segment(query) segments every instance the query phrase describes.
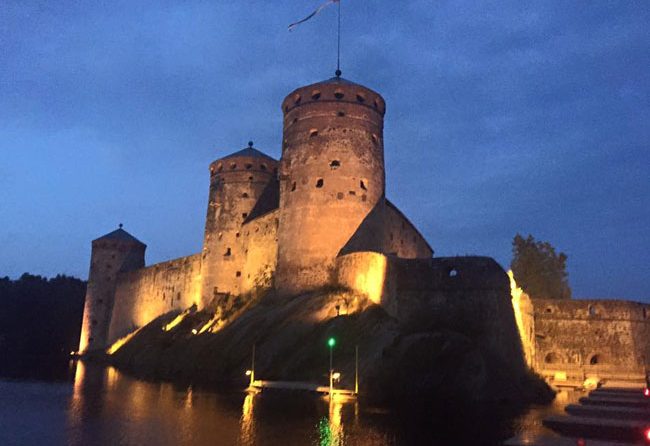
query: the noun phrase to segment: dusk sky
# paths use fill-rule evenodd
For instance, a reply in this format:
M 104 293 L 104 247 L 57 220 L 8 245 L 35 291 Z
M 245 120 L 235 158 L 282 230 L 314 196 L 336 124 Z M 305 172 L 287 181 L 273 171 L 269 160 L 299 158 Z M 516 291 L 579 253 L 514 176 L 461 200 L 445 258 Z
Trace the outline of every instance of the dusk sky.
M 511 257 L 511 240 L 518 231 L 549 242 L 568 255 L 569 282 L 576 297 L 615 298 L 650 301 L 650 11 L 649 1 L 507 1 L 489 2 L 343 0 L 342 77 L 378 90 L 386 100 L 385 147 L 388 196 L 424 234 L 439 256 L 474 254 L 492 256 L 507 270 Z M 118 223 L 148 245 L 147 264 L 201 251 L 209 181 L 208 163 L 254 142 L 257 148 L 279 159 L 282 134 L 281 100 L 296 87 L 332 77 L 336 66 L 335 6 L 289 33 L 286 26 L 310 13 L 322 0 L 252 1 L 115 1 L 105 2 L 3 0 L 0 10 L 0 276 L 17 277 L 26 272 L 50 276 L 61 273 L 87 278 L 91 240 L 117 228 Z

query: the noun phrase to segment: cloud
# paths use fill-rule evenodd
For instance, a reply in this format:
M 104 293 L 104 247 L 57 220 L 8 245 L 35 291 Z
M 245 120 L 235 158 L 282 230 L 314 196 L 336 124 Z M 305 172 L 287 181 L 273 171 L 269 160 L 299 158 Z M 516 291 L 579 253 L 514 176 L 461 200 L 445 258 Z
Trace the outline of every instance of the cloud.
M 343 4 L 342 65 L 344 76 L 378 90 L 388 101 L 385 136 L 388 195 L 419 226 L 439 254 L 474 253 L 492 255 L 505 266 L 509 262 L 510 240 L 516 231 L 533 233 L 567 251 L 576 295 L 647 298 L 648 277 L 633 268 L 649 261 L 643 237 L 649 216 L 648 179 L 643 167 L 649 153 L 650 127 L 647 33 L 650 12 L 643 2 L 572 4 L 557 1 L 537 4 L 506 2 L 459 3 L 421 1 L 406 2 L 347 2 Z M 112 2 L 107 4 L 10 2 L 0 10 L 0 123 L 0 152 L 6 161 L 0 165 L 0 184 L 9 182 L 8 199 L 0 205 L 11 212 L 0 234 L 21 242 L 9 245 L 8 259 L 0 268 L 14 275 L 22 272 L 87 274 L 87 242 L 122 221 L 150 245 L 149 261 L 158 261 L 200 250 L 209 161 L 243 147 L 249 139 L 276 158 L 280 155 L 282 117 L 279 103 L 294 87 L 332 76 L 336 61 L 335 10 L 329 10 L 289 34 L 285 27 L 309 9 L 297 4 L 246 0 L 239 2 Z M 63 265 L 57 253 L 69 251 L 60 234 L 71 234 L 66 243 L 80 247 Z M 54 241 L 45 253 L 33 230 Z M 35 228 L 32 223 L 40 218 L 48 222 Z

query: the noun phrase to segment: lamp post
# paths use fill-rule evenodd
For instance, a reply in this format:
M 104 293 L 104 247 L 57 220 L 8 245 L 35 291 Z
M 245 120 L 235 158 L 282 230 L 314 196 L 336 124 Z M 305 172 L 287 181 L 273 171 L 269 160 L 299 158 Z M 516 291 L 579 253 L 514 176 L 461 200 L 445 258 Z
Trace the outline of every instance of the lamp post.
M 333 390 L 333 348 L 336 342 L 334 338 L 329 338 L 328 340 L 329 352 L 329 391 L 330 399 L 332 398 Z
M 358 395 L 359 389 L 359 385 L 358 366 L 358 357 L 359 349 L 357 344 L 355 347 L 355 395 Z
M 255 375 L 255 344 L 253 344 L 252 349 L 252 358 L 251 369 L 250 382 L 249 386 L 252 387 L 254 383 L 255 378 L 254 373 Z
M 249 385 L 249 389 L 252 389 L 254 384 L 255 376 L 255 344 L 253 344 L 252 351 L 251 369 L 246 370 L 245 375 L 249 377 L 250 378 Z

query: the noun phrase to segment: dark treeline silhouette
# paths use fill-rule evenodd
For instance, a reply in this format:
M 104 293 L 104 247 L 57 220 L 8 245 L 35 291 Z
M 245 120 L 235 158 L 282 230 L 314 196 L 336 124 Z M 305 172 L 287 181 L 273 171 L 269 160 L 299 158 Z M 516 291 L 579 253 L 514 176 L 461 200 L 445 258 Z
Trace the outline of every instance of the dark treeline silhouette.
M 25 273 L 17 280 L 12 280 L 7 277 L 0 278 L 0 356 L 2 362 L 19 361 L 27 362 L 31 358 L 64 357 L 77 350 L 82 319 L 86 282 L 76 278 L 63 275 L 59 275 L 50 279 Z

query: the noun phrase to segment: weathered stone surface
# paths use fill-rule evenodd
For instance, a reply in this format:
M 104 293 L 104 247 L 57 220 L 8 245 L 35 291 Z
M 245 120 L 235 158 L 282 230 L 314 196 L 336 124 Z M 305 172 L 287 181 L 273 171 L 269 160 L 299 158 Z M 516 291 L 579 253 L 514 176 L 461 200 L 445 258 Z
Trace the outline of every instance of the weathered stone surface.
M 143 268 L 146 245 L 139 241 L 122 229 L 119 229 L 92 241 L 91 262 L 84 309 L 79 349 L 80 352 L 105 348 L 108 343 L 109 327 L 111 323 L 115 297 L 116 284 L 120 273 Z
M 582 378 L 595 377 L 602 380 L 613 379 L 641 379 L 645 368 L 650 360 L 650 305 L 632 302 L 608 300 L 547 300 L 533 299 L 536 352 L 534 367 L 546 376 L 552 377 L 559 373 L 565 373 L 568 379 L 575 375 Z
M 414 225 L 386 198 L 383 135 L 385 100 L 376 92 L 338 77 L 296 89 L 282 101 L 283 119 L 282 159 L 276 161 L 251 146 L 210 163 L 210 184 L 203 245 L 201 253 L 144 268 L 144 245 L 121 229 L 94 241 L 80 350 L 104 349 L 112 342 L 168 312 L 185 310 L 196 304 L 215 329 L 232 322 L 234 328 L 260 313 L 247 311 L 260 296 L 270 291 L 286 297 L 285 309 L 311 301 L 297 297 L 314 290 L 340 289 L 381 307 L 382 314 L 402 333 L 392 346 L 380 344 L 392 352 L 392 357 L 409 360 L 417 346 L 442 359 L 444 345 L 457 345 L 466 355 L 454 366 L 469 390 L 503 375 L 491 369 L 503 365 L 515 382 L 526 375 L 526 364 L 550 378 L 562 373 L 581 383 L 587 375 L 623 378 L 639 373 L 650 357 L 649 305 L 609 301 L 531 301 L 523 297 L 511 301 L 509 281 L 502 268 L 490 257 L 432 258 L 434 251 Z M 355 308 L 359 301 L 321 296 L 329 319 Z M 422 364 L 423 382 L 428 380 L 441 372 L 426 361 Z M 289 336 L 283 332 L 271 331 L 275 337 Z M 294 334 L 304 334 L 293 322 Z M 322 309 L 316 312 L 323 321 Z

